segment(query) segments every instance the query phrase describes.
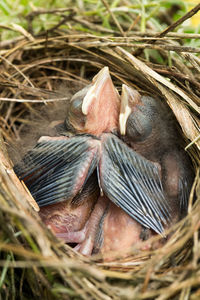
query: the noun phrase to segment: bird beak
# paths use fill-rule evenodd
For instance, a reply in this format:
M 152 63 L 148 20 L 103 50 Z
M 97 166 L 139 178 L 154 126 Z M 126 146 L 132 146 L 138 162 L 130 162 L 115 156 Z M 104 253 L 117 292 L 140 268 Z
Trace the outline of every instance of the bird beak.
M 90 87 L 82 102 L 82 113 L 87 116 L 87 121 L 86 128 L 89 133 L 89 127 L 92 133 L 99 134 L 106 131 L 112 130 L 113 128 L 118 126 L 119 103 L 120 101 L 119 95 L 112 81 L 109 71 L 109 67 L 104 67 L 93 79 Z M 104 128 L 103 128 L 101 123 L 104 123 Z M 96 126 L 96 129 L 93 128 Z
M 87 115 L 89 110 L 92 105 L 94 105 L 95 101 L 102 96 L 103 93 L 106 86 L 106 85 L 110 85 L 114 87 L 110 76 L 109 69 L 108 67 L 103 67 L 105 68 L 101 69 L 99 73 L 93 78 L 92 83 L 92 84 L 83 100 L 82 107 L 82 111 L 84 115 Z
M 141 97 L 139 93 L 135 90 L 134 89 L 127 86 L 128 85 L 123 84 L 122 86 L 121 103 L 119 118 L 119 123 L 120 133 L 121 135 L 125 135 L 126 133 L 126 125 L 129 115 L 131 114 L 133 110 L 132 109 L 139 101 Z

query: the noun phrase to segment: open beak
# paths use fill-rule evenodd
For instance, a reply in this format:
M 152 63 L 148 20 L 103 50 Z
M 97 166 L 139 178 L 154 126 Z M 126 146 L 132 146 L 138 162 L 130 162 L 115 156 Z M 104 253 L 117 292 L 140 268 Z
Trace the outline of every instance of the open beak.
M 119 104 L 120 100 L 119 95 L 112 81 L 109 71 L 109 67 L 105 67 L 93 78 L 92 83 L 87 92 L 83 100 L 82 105 L 82 113 L 87 116 L 86 120 L 87 120 L 85 127 L 86 132 L 98 135 L 102 133 L 102 132 L 106 132 L 110 131 L 118 126 Z
M 125 135 L 126 133 L 126 126 L 128 118 L 132 112 L 133 111 L 133 107 L 138 103 L 141 97 L 140 95 L 137 91 L 132 88 L 128 87 L 127 85 L 123 84 L 122 86 L 121 103 L 119 119 L 119 123 L 120 133 L 121 135 Z

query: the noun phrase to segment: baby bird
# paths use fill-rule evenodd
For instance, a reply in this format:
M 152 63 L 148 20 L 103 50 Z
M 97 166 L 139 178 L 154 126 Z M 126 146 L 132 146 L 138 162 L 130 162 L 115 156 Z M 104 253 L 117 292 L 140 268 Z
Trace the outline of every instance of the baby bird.
M 61 238 L 67 243 L 77 244 L 76 249 L 82 253 L 87 255 L 91 254 L 94 247 L 95 236 L 100 219 L 106 207 L 108 199 L 104 196 L 100 196 L 96 168 L 99 158 L 99 146 L 100 142 L 98 136 L 104 132 L 109 132 L 118 127 L 119 103 L 119 95 L 113 84 L 107 67 L 105 67 L 94 77 L 91 84 L 74 95 L 70 102 L 65 123 L 60 122 L 56 127 L 67 134 L 55 137 L 45 136 L 41 137 L 34 148 L 28 152 L 19 164 L 15 165 L 14 169 L 20 179 L 24 181 L 27 186 L 40 207 L 40 215 L 45 224 L 52 230 L 57 237 Z
M 180 146 L 181 137 L 175 125 L 173 117 L 166 105 L 159 100 L 149 96 L 142 96 L 135 90 L 123 84 L 122 89 L 120 115 L 120 120 L 119 122 L 121 137 L 126 143 L 132 149 L 157 165 L 159 169 L 162 185 L 164 190 L 164 194 L 170 208 L 171 220 L 168 225 L 168 226 L 180 220 L 187 212 L 189 194 L 190 192 L 194 177 L 191 161 L 188 155 Z

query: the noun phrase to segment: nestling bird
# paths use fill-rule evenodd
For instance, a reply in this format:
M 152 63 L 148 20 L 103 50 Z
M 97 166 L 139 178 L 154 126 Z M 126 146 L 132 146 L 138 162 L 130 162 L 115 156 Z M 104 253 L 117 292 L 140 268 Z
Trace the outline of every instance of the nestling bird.
M 14 167 L 16 173 L 26 184 L 33 196 L 40 206 L 40 216 L 56 235 L 68 243 L 77 244 L 76 248 L 83 254 L 91 254 L 94 247 L 95 236 L 97 231 L 100 219 L 106 207 L 108 199 L 104 196 L 99 196 L 99 189 L 96 170 L 95 170 L 98 160 L 98 156 L 99 138 L 95 138 L 103 132 L 108 132 L 118 127 L 119 103 L 119 96 L 113 84 L 107 67 L 105 67 L 94 77 L 92 83 L 74 95 L 70 102 L 65 123 L 60 122 L 56 127 L 61 127 L 61 133 L 65 131 L 66 135 L 54 137 L 44 136 L 39 139 L 36 146 L 24 156 L 21 162 Z M 70 137 L 67 135 L 70 131 L 74 136 Z
M 168 224 L 174 223 L 182 218 L 187 213 L 188 199 L 194 177 L 191 161 L 187 153 L 180 147 L 180 135 L 174 123 L 174 120 L 172 114 L 164 103 L 149 96 L 142 96 L 135 90 L 123 84 L 122 88 L 120 118 L 119 124 L 120 128 L 121 138 L 135 151 L 156 164 L 160 170 L 160 174 L 165 197 L 171 209 L 171 222 Z

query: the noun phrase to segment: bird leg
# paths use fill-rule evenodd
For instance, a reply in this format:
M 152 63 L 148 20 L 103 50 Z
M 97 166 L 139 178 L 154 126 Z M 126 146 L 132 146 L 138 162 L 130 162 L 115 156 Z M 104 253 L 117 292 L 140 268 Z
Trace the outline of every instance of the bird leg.
M 40 215 L 44 222 L 49 227 L 56 237 L 62 239 L 65 243 L 70 244 L 77 244 L 73 249 L 84 255 L 88 256 L 92 254 L 95 247 L 95 243 L 99 232 L 99 225 L 104 215 L 109 204 L 109 199 L 105 196 L 100 196 L 97 201 L 93 208 L 91 204 L 92 200 L 92 196 L 90 200 L 90 198 L 83 204 L 73 209 L 63 203 L 56 204 L 46 207 L 42 207 L 40 211 Z M 87 212 L 90 211 L 90 213 Z
M 97 237 L 99 230 L 99 225 L 108 205 L 109 205 L 109 199 L 105 196 L 100 196 L 93 210 L 89 219 L 83 229 L 83 230 L 85 234 L 85 239 L 74 248 L 74 249 L 82 254 L 87 256 L 91 255 L 95 246 L 96 237 Z

